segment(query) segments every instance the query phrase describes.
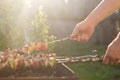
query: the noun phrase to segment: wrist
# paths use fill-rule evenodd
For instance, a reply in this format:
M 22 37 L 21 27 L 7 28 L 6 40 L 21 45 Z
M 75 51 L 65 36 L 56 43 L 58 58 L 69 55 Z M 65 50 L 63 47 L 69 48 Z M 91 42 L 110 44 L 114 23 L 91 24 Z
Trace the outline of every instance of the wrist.
M 88 21 L 88 24 L 94 27 L 96 27 L 96 26 L 100 21 L 101 23 L 101 19 L 99 15 L 93 15 L 92 13 L 89 15 L 88 16 L 85 20 L 87 23 Z
M 96 20 L 94 19 L 88 18 L 88 17 L 83 21 L 87 22 L 85 23 L 88 24 L 90 27 L 95 28 L 97 24 Z

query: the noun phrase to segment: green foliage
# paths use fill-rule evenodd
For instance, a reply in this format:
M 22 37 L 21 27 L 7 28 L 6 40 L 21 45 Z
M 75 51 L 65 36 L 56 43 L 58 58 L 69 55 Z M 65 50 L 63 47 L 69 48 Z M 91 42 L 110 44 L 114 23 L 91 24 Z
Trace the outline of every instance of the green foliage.
M 51 41 L 55 39 L 55 37 L 50 35 L 49 32 L 49 28 L 51 28 L 47 25 L 46 20 L 47 22 L 47 17 L 46 13 L 42 11 L 42 8 L 39 9 L 39 11 L 37 8 L 33 7 L 34 8 L 30 8 L 29 5 L 26 4 L 27 0 L 4 0 L 0 1 L 0 50 L 2 50 L 8 48 L 8 47 L 13 48 L 17 47 L 22 46 L 25 44 L 26 44 L 26 37 L 30 37 L 31 38 L 30 41 L 34 41 L 36 42 L 41 41 L 45 41 L 46 38 L 49 41 Z M 31 27 L 32 26 L 33 26 L 32 32 L 29 32 L 29 30 Z M 30 16 L 35 16 L 34 20 L 33 21 L 33 17 Z M 24 34 L 28 33 L 30 36 Z M 36 14 L 36 12 L 38 10 L 38 13 Z M 51 46 L 55 44 L 51 44 L 50 46 Z M 53 48 L 53 47 L 50 50 L 50 52 Z M 31 5 L 34 6 L 34 4 Z M 31 12 L 35 12 L 35 13 L 33 13 Z M 34 0 L 30 0 L 32 1 Z M 32 21 L 32 24 L 31 23 Z
M 32 33 L 31 36 L 33 42 L 37 41 L 36 42 L 40 41 L 47 42 L 45 43 L 55 40 L 55 36 L 49 34 L 49 29 L 51 28 L 47 25 L 46 21 L 47 23 L 47 16 L 45 12 L 43 10 L 41 6 L 40 7 L 38 11 L 38 13 L 35 17 L 35 18 L 32 22 L 33 29 L 31 33 Z M 49 44 L 48 45 L 48 52 L 54 51 L 53 50 L 55 46 L 55 44 L 53 43 Z
M 54 51 L 56 44 L 55 43 L 52 43 L 48 44 L 48 51 L 49 53 L 54 52 Z M 53 36 L 49 37 L 50 42 L 51 41 L 53 41 L 57 38 L 56 37 L 52 35 Z

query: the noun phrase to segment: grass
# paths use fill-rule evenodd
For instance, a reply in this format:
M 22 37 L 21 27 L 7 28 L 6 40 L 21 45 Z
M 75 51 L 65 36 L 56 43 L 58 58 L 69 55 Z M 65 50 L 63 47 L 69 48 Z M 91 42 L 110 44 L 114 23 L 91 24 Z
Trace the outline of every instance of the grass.
M 69 64 L 71 63 L 67 64 L 78 76 L 79 76 L 80 80 L 120 80 L 120 68 L 119 70 L 118 66 L 113 66 L 105 65 L 99 62 L 85 62 L 83 63 L 77 63 Z
M 92 54 L 93 49 L 94 50 L 97 50 L 98 51 L 98 55 L 100 55 L 100 56 L 104 54 L 106 50 L 106 46 L 104 45 L 96 45 L 88 43 L 79 43 L 68 40 L 66 41 L 57 43 L 56 46 L 55 50 L 53 51 L 58 55 L 60 55 L 65 56 L 63 55 L 68 56 L 77 56 L 84 55 L 88 55 Z
M 101 63 L 103 62 L 80 62 L 76 63 L 69 63 L 65 64 L 67 65 L 79 76 L 80 80 L 120 80 L 120 65 L 116 65 L 110 66 L 112 65 L 105 65 Z M 71 56 L 75 56 L 84 55 L 91 54 L 91 51 L 94 50 L 98 50 L 98 55 L 102 55 L 104 54 L 106 50 L 106 46 L 104 45 L 95 45 L 87 43 L 85 44 L 77 43 L 70 41 L 67 41 L 63 42 L 57 43 L 57 47 L 56 47 L 55 51 L 57 54 L 58 55 Z

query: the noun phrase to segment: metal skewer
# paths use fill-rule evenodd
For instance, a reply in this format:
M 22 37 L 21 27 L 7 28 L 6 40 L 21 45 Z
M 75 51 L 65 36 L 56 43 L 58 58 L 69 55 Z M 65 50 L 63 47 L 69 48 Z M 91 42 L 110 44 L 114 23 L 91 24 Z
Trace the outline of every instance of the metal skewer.
M 49 42 L 46 43 L 50 43 L 48 44 L 53 43 L 64 41 L 69 39 L 69 37 L 65 37 L 65 38 L 60 39 Z
M 97 50 L 93 50 L 91 55 L 86 55 L 73 57 L 63 56 L 58 56 L 56 60 L 57 63 L 65 63 L 69 62 L 72 63 L 77 62 L 81 62 L 94 61 L 92 62 L 97 61 L 102 61 L 103 57 L 102 57 L 97 54 Z

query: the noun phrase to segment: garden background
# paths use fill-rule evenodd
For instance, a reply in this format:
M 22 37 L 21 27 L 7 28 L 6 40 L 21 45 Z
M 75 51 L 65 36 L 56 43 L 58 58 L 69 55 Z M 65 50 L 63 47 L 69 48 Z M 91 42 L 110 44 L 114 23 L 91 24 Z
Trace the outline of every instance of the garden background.
M 84 19 L 100 2 L 102 0 L 0 0 L 0 50 L 4 50 L 8 48 L 16 48 L 24 45 L 29 43 L 30 42 L 35 42 L 44 41 L 46 38 L 49 42 L 56 39 L 60 39 L 70 35 L 76 24 Z M 97 25 L 96 29 L 93 35 L 89 41 L 88 43 L 78 43 L 70 40 L 62 41 L 64 42 L 59 42 L 53 45 L 55 48 L 50 51 L 51 53 L 53 52 L 57 54 L 57 55 L 72 56 L 77 56 L 91 54 L 92 49 L 93 50 L 98 50 L 98 54 L 103 56 L 105 52 L 108 44 L 113 40 L 119 31 L 120 29 L 119 17 L 120 15 L 119 10 L 117 10 L 109 17 Z M 105 65 L 101 63 L 103 62 L 85 62 L 87 63 L 83 63 L 67 64 L 67 65 L 75 71 L 78 76 L 79 74 L 80 80 L 120 80 L 120 69 L 119 65 L 115 66 Z

